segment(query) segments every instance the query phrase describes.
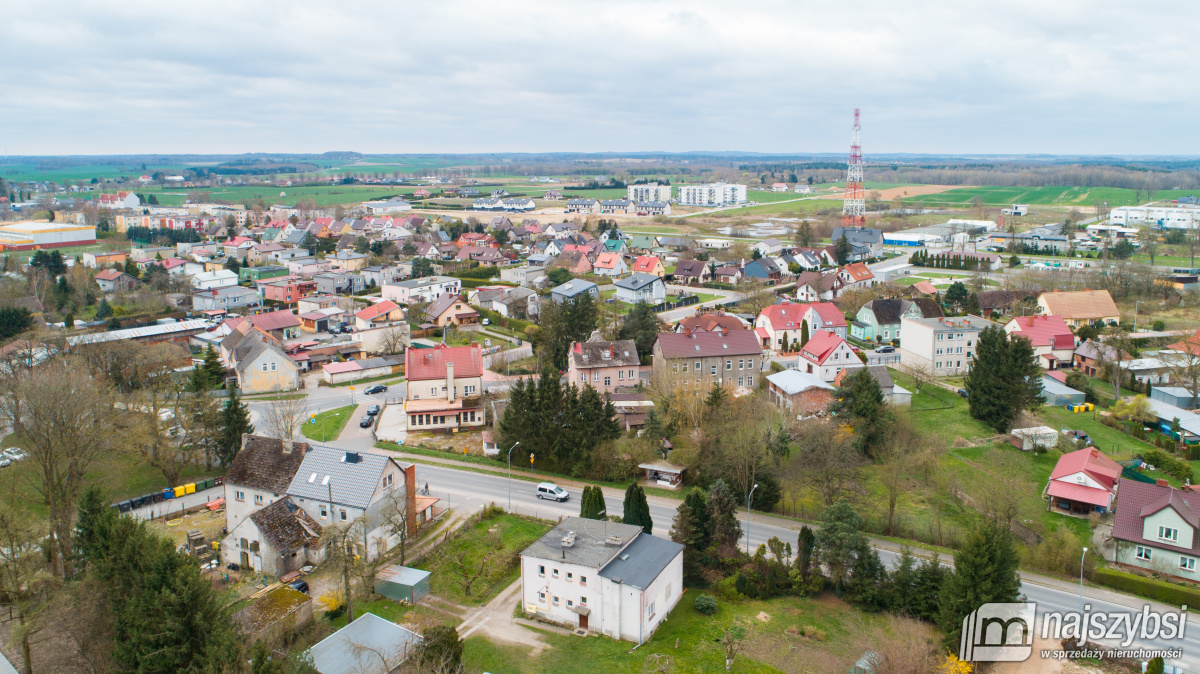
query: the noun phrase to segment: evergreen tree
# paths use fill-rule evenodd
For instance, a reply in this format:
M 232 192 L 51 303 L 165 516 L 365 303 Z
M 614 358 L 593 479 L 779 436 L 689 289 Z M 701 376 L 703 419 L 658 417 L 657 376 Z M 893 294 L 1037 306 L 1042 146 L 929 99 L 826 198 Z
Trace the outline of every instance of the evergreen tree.
M 724 548 L 736 548 L 742 533 L 741 525 L 737 518 L 737 504 L 733 495 L 724 480 L 718 479 L 713 483 L 708 496 L 709 541 L 719 549 Z
M 798 535 L 796 558 L 794 564 L 796 568 L 802 575 L 807 576 L 812 569 L 812 565 L 815 560 L 816 543 L 814 531 L 807 525 L 803 525 Z
M 888 411 L 882 391 L 877 381 L 865 366 L 851 370 L 844 378 L 841 385 L 833 394 L 834 400 L 830 407 L 831 411 L 840 418 L 848 419 L 854 430 L 854 442 L 857 449 L 865 455 L 873 457 L 883 443 L 892 418 Z
M 69 312 L 64 316 L 64 324 L 65 328 L 70 329 L 74 327 L 74 320 L 73 313 Z
M 423 630 L 418 660 L 421 664 L 429 667 L 428 671 L 451 672 L 460 671 L 463 652 L 463 643 L 457 632 L 456 626 L 451 625 L 441 625 Z
M 239 272 L 241 268 L 240 264 L 237 257 L 231 255 L 227 258 L 225 266 L 226 269 L 235 273 L 235 274 Z
M 585 487 L 581 496 L 581 508 L 580 517 L 590 519 L 601 520 L 606 519 L 606 506 L 602 490 L 600 486 L 595 486 L 589 485 Z
M 979 316 L 981 312 L 981 309 L 978 294 L 972 291 L 968 297 L 965 308 L 965 314 Z
M 223 382 L 226 370 L 218 354 L 210 343 L 206 348 L 204 354 L 204 361 L 200 367 L 207 372 L 209 380 L 216 386 L 223 384 Z
M 633 340 L 635 344 L 639 358 L 645 359 L 651 356 L 653 345 L 660 330 L 661 322 L 651 305 L 645 302 L 636 304 L 624 318 L 618 336 L 622 340 Z
M 1029 339 L 1018 335 L 1009 339 L 1008 362 L 1005 371 L 1012 393 L 1012 404 L 1018 411 L 1035 409 L 1042 404 L 1043 387 L 1041 374 L 1036 353 Z
M 663 456 L 666 460 L 664 442 L 668 436 L 666 429 L 654 408 L 653 407 L 647 415 L 642 436 L 648 438 L 654 449 L 665 455 Z
M 886 597 L 886 606 L 889 611 L 897 614 L 915 616 L 915 607 L 920 598 L 916 595 L 918 576 L 918 570 L 915 557 L 910 547 L 902 544 L 900 557 L 888 578 L 885 591 Z
M 951 286 L 945 293 L 944 301 L 948 308 L 956 312 L 961 311 L 968 299 L 969 293 L 965 285 L 960 282 L 956 281 Z
M 810 337 L 808 321 L 801 321 L 801 328 L 800 341 L 799 345 L 801 348 L 805 346 L 809 340 Z
M 991 603 L 1016 602 L 1020 592 L 1020 578 L 1018 574 L 1019 557 L 1009 531 L 989 521 L 971 531 L 965 544 L 954 556 L 954 570 L 949 573 L 942 588 L 940 623 L 945 635 L 945 644 L 956 648 L 960 641 L 963 619 L 982 604 Z
M 721 385 L 714 383 L 708 395 L 704 401 L 710 415 L 715 412 L 721 409 L 727 404 L 729 399 L 727 391 Z
M 635 482 L 630 484 L 625 493 L 623 523 L 642 526 L 645 533 L 652 534 L 653 524 L 645 494 L 641 486 Z
M 96 314 L 95 316 L 96 320 L 104 320 L 112 316 L 113 312 L 106 298 L 102 298 L 97 308 Z
M 688 517 L 694 525 L 693 535 L 690 544 L 697 550 L 707 549 L 709 543 L 710 521 L 708 501 L 703 491 L 697 487 L 692 487 L 687 493 L 679 508 L 687 511 Z
M 834 249 L 834 255 L 838 266 L 843 266 L 849 263 L 849 258 L 853 251 L 853 249 L 845 234 L 835 242 Z
M 21 307 L 5 307 L 0 309 L 0 339 L 9 339 L 29 329 L 33 326 L 33 317 L 27 308 Z
M 976 344 L 975 361 L 964 382 L 971 416 L 987 424 L 999 432 L 1006 432 L 1021 411 L 1035 409 L 1041 402 L 1042 386 L 1035 354 L 1029 340 L 1019 337 L 1010 341 L 1002 329 L 992 325 L 981 332 Z
M 942 566 L 936 552 L 932 560 L 924 560 L 917 570 L 916 575 L 914 594 L 915 600 L 909 605 L 913 616 L 935 623 L 939 618 L 940 612 L 941 591 L 945 584 L 945 579 L 949 572 L 949 568 Z
M 421 257 L 413 260 L 411 268 L 411 279 L 418 279 L 428 277 L 433 275 L 433 266 L 431 261 L 427 258 Z
M 852 575 L 857 556 L 865 549 L 870 549 L 862 532 L 863 520 L 845 499 L 841 499 L 825 511 L 822 521 L 822 525 L 815 535 L 816 550 L 818 563 L 829 570 L 830 581 L 839 592 L 843 591 L 847 579 Z
M 131 257 L 127 257 L 124 264 L 124 273 L 134 277 L 134 278 L 138 278 L 140 274 L 137 265 L 133 261 Z
M 250 422 L 248 409 L 239 396 L 236 387 L 230 386 L 227 404 L 221 415 L 221 427 L 216 449 L 217 456 L 222 467 L 229 467 L 241 448 L 242 435 L 254 433 L 254 427 Z
M 867 536 L 861 536 L 854 551 L 854 559 L 849 576 L 844 585 L 843 597 L 852 604 L 869 611 L 878 611 L 886 608 L 888 599 L 885 586 L 888 575 L 875 549 L 871 548 Z

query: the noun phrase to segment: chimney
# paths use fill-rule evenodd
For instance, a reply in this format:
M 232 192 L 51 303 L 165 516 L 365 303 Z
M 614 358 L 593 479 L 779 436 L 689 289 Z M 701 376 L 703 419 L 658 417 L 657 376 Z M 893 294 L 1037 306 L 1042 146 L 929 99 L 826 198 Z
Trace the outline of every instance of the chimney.
M 1164 479 L 1158 478 L 1160 479 L 1156 479 L 1156 485 L 1159 486 L 1168 487 L 1169 485 L 1168 481 Z
M 410 464 L 407 468 L 403 468 L 405 485 L 405 495 L 407 508 L 406 519 L 409 532 L 415 532 L 417 524 L 416 519 L 416 481 L 415 464 Z
M 455 390 L 454 362 L 450 361 L 446 361 L 446 377 L 447 399 L 450 403 L 456 399 Z
M 293 449 L 293 441 L 290 439 L 281 441 L 282 448 L 282 452 L 284 455 L 288 455 L 292 453 Z
M 251 436 L 250 434 L 243 433 L 241 437 L 241 449 L 245 449 L 248 443 L 248 441 Z

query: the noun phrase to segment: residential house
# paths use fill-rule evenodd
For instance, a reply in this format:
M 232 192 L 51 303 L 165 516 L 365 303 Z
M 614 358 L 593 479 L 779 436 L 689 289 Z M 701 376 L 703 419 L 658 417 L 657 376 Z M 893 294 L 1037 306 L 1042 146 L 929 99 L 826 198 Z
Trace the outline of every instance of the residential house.
M 573 517 L 569 517 L 520 553 L 522 585 L 521 605 L 540 619 L 640 644 L 649 639 L 679 601 L 683 590 L 683 545 L 648 534 L 639 526 Z
M 870 268 L 864 263 L 859 262 L 846 265 L 838 271 L 838 275 L 842 282 L 845 290 L 858 290 L 876 285 L 878 282 Z
M 1027 299 L 1035 303 L 1042 291 L 1038 290 L 992 290 L 977 293 L 981 314 L 986 317 L 1014 315 L 1013 307 L 1017 304 Z
M 573 299 L 583 293 L 587 293 L 598 299 L 600 294 L 596 283 L 579 279 L 573 279 L 565 283 L 550 290 L 551 301 L 560 302 Z
M 513 288 L 503 286 L 491 288 L 480 288 L 472 292 L 469 297 L 470 304 L 489 310 L 494 311 L 505 317 L 524 319 L 532 318 L 538 315 L 540 307 L 540 296 L 534 291 L 527 288 Z
M 483 386 L 482 379 L 483 369 L 481 348 L 476 344 L 460 347 L 449 347 L 441 344 L 431 349 L 407 349 L 405 353 L 405 370 L 407 381 L 407 399 L 403 406 L 408 416 L 408 432 L 475 428 L 483 426 L 485 417 L 482 400 Z
M 226 472 L 223 485 L 225 504 L 225 530 L 231 532 L 220 542 L 221 560 L 223 564 L 236 563 L 247 569 L 262 570 L 262 546 L 251 546 L 252 537 L 240 535 L 239 526 L 257 512 L 286 498 L 287 489 L 309 448 L 309 444 L 254 435 L 242 435 L 241 447 Z M 254 533 L 262 533 L 256 526 Z
M 192 276 L 192 287 L 198 290 L 207 290 L 238 285 L 239 278 L 237 273 L 224 269 L 216 271 L 199 273 Z
M 563 195 L 560 191 L 554 190 L 549 190 L 543 194 L 542 198 L 545 200 L 555 200 L 553 201 L 561 200 Z
M 583 387 L 590 386 L 601 393 L 612 394 L 618 387 L 635 386 L 640 380 L 638 375 L 640 363 L 634 340 L 604 341 L 598 331 L 594 331 L 586 342 L 573 342 L 570 347 L 568 362 L 568 382 Z
M 598 255 L 594 263 L 592 263 L 592 273 L 603 276 L 608 276 L 613 277 L 625 274 L 628 268 L 623 258 L 620 254 L 611 252 L 603 252 Z
M 405 311 L 401 306 L 389 300 L 384 300 L 358 311 L 355 315 L 356 328 L 361 330 L 394 324 L 405 320 Z
M 213 311 L 227 311 L 244 308 L 262 308 L 262 297 L 254 289 L 237 286 L 228 286 L 209 290 L 195 291 L 192 295 L 192 308 L 194 312 Z
M 512 283 L 516 283 L 523 287 L 532 287 L 537 281 L 545 276 L 546 271 L 543 267 L 524 266 L 501 269 L 500 280 Z
M 635 273 L 628 277 L 616 281 L 612 284 L 616 287 L 615 299 L 629 304 L 648 303 L 656 305 L 662 303 L 665 299 L 665 285 L 661 277 L 643 273 Z
M 784 245 L 782 241 L 772 238 L 755 243 L 752 249 L 759 252 L 762 257 L 775 256 L 781 253 Z
M 289 271 L 289 274 L 305 278 L 310 278 L 320 273 L 330 270 L 332 266 L 328 260 L 323 260 L 311 257 L 296 257 L 284 261 Z
M 844 287 L 844 284 L 839 274 L 835 273 L 822 274 L 818 271 L 805 271 L 797 276 L 796 285 L 796 299 L 802 302 L 830 301 L 839 297 Z
M 1118 360 L 1117 351 L 1114 347 L 1100 344 L 1092 340 L 1085 340 L 1076 347 L 1073 354 L 1074 368 L 1092 377 L 1104 376 L 1108 364 Z M 1133 356 L 1121 350 L 1119 360 L 1124 361 L 1131 360 Z
M 399 536 L 391 530 L 388 513 L 402 507 L 408 511 L 406 526 L 415 527 L 415 513 L 412 506 L 415 500 L 415 466 L 402 467 L 394 458 L 370 452 L 355 452 L 314 444 L 306 453 L 287 490 L 287 495 L 315 521 L 324 526 L 333 523 L 343 527 L 361 518 L 364 523 L 363 540 L 354 543 L 356 553 L 370 562 L 384 555 L 399 542 Z
M 882 230 L 872 228 L 852 227 L 835 227 L 830 240 L 837 243 L 844 235 L 853 248 L 849 262 L 857 262 L 882 257 L 884 240 Z
M 657 380 L 665 378 L 668 384 L 678 382 L 685 386 L 697 386 L 706 389 L 714 384 L 743 387 L 755 387 L 755 378 L 764 364 L 764 354 L 756 333 L 747 329 L 725 332 L 659 333 L 653 348 L 653 372 Z
M 370 258 L 368 255 L 362 254 L 347 250 L 338 251 L 334 256 L 325 259 L 330 260 L 331 268 L 347 271 L 356 272 L 367 266 Z
M 1121 477 L 1117 484 L 1118 498 L 1116 502 L 1112 533 L 1115 543 L 1114 561 L 1120 565 L 1171 576 L 1193 582 L 1200 579 L 1197 573 L 1197 560 L 1200 556 L 1200 493 L 1189 489 L 1174 489 L 1164 479 L 1152 484 Z
M 783 271 L 774 261 L 767 258 L 764 258 L 750 262 L 742 267 L 742 277 L 761 280 L 771 284 L 781 279 L 783 275 Z
M 557 265 L 565 268 L 573 274 L 578 275 L 593 273 L 594 266 L 585 251 L 577 250 L 564 252 L 558 256 Z
M 239 319 L 243 321 L 250 321 L 253 327 L 263 331 L 281 342 L 298 337 L 300 322 L 296 315 L 287 309 L 259 314 L 246 318 Z
M 525 197 L 505 198 L 502 203 L 503 208 L 507 211 L 514 212 L 528 212 L 535 209 L 535 203 L 532 198 Z
M 718 267 L 714 271 L 714 278 L 715 282 L 725 284 L 736 284 L 742 277 L 742 268 L 735 266 L 727 265 Z
M 777 405 L 794 413 L 798 416 L 809 416 L 825 413 L 834 400 L 833 392 L 836 388 L 816 375 L 793 369 L 787 369 L 767 376 L 769 399 Z
M 391 621 L 368 612 L 362 614 L 352 622 L 314 645 L 308 652 L 313 668 L 321 674 L 341 674 L 348 671 L 357 674 L 387 674 L 398 670 L 417 652 L 423 639 L 420 635 Z
M 875 380 L 884 396 L 885 401 L 889 404 L 900 406 L 911 405 L 911 392 L 894 383 L 885 365 L 867 365 L 866 370 Z M 843 369 L 835 379 L 833 383 L 834 387 L 841 387 L 848 376 L 858 368 Z
M 444 327 L 450 325 L 459 326 L 479 323 L 479 313 L 471 307 L 461 295 L 452 295 L 446 294 L 439 297 L 430 303 L 424 314 L 424 321 L 438 327 Z
M 329 271 L 316 274 L 311 278 L 316 284 L 317 292 L 325 294 L 353 294 L 363 291 L 366 287 L 365 278 L 354 272 L 342 270 L 340 271 Z
M 658 246 L 655 236 L 649 235 L 634 235 L 627 243 L 628 249 L 632 251 L 648 251 Z
M 101 291 L 106 293 L 115 292 L 128 292 L 133 290 L 139 283 L 138 279 L 129 274 L 111 269 L 98 272 L 94 277 Z
M 785 300 L 781 303 L 769 306 L 763 309 L 755 320 L 755 333 L 764 348 L 780 351 L 790 351 L 793 344 L 799 345 L 803 337 L 804 318 L 809 308 L 809 304 L 796 304 Z M 808 331 L 811 338 L 812 325 Z
M 975 316 L 947 318 L 917 318 L 901 317 L 901 344 L 899 348 L 902 365 L 926 369 L 934 377 L 965 375 L 973 360 L 979 333 L 993 324 L 985 319 Z
M 1120 313 L 1107 290 L 1062 291 L 1054 290 L 1042 294 L 1038 299 L 1038 304 L 1042 314 L 1061 316 L 1071 328 L 1075 328 L 1084 325 L 1099 323 L 1114 325 L 1120 322 Z
M 804 345 L 800 347 L 797 369 L 818 376 L 824 381 L 833 382 L 843 369 L 865 367 L 863 362 L 844 339 L 833 333 L 821 330 L 814 333 Z
M 676 267 L 672 275 L 673 282 L 679 284 L 691 285 L 711 282 L 712 278 L 711 270 L 706 262 L 698 260 L 681 260 L 677 262 Z
M 869 301 L 860 308 L 851 327 L 851 335 L 857 339 L 868 342 L 882 341 L 887 342 L 899 339 L 901 318 L 905 316 L 916 318 L 924 317 L 920 306 L 909 300 L 897 299 L 878 299 Z
M 602 200 L 600 203 L 600 214 L 627 214 L 631 215 L 636 213 L 636 204 L 630 200 L 624 199 L 618 199 L 614 200 Z
M 93 269 L 100 268 L 116 264 L 123 265 L 125 261 L 128 257 L 128 253 L 121 251 L 111 251 L 107 252 L 82 253 L 82 261 L 85 267 Z
M 315 281 L 288 276 L 283 278 L 269 280 L 257 284 L 263 299 L 286 304 L 295 304 L 302 298 L 315 291 L 316 285 Z
M 669 201 L 659 200 L 637 202 L 635 210 L 637 216 L 669 216 L 672 212 L 672 207 Z
M 280 346 L 280 342 L 260 329 L 250 329 L 244 333 L 240 330 L 235 330 L 221 342 L 222 352 L 228 354 L 227 360 L 236 375 L 239 389 L 243 394 L 254 394 L 296 390 L 299 386 L 299 371 L 297 365 Z
M 631 271 L 635 273 L 643 273 L 657 276 L 661 278 L 665 276 L 665 268 L 660 258 L 656 256 L 639 256 L 635 258 Z
M 1016 316 L 1003 327 L 1010 338 L 1018 336 L 1029 340 L 1039 358 L 1039 365 L 1048 370 L 1053 370 L 1063 366 L 1068 367 L 1072 365 L 1076 341 L 1074 335 L 1062 317 L 1054 315 Z
M 399 282 L 405 276 L 398 267 L 392 266 L 375 265 L 363 268 L 360 273 L 365 282 L 368 286 L 381 287 L 386 284 Z
M 782 259 L 790 265 L 795 263 L 802 271 L 813 270 L 818 270 L 823 265 L 820 256 L 816 253 L 810 250 L 800 249 L 789 255 L 784 255 Z
M 289 275 L 286 267 L 278 265 L 265 265 L 256 267 L 244 267 L 239 270 L 238 275 L 240 282 L 253 282 L 257 281 L 284 277 Z
M 570 213 L 600 213 L 600 204 L 596 199 L 586 198 L 574 198 L 567 201 L 565 212 Z
M 444 295 L 458 295 L 461 291 L 461 280 L 456 278 L 441 276 L 436 276 L 383 285 L 381 295 L 383 299 L 389 299 L 401 304 L 406 304 L 430 302 Z
M 720 309 L 711 311 L 706 309 L 697 309 L 696 313 L 681 320 L 675 327 L 674 332 L 686 333 L 695 330 L 705 332 L 727 332 L 733 330 L 744 330 L 748 329 L 747 325 L 739 318 Z

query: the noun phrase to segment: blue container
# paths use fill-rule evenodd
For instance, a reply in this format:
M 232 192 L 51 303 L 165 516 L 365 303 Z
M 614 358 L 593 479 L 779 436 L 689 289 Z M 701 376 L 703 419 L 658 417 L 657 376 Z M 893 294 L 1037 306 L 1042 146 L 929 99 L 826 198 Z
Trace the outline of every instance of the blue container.
M 162 496 L 164 500 L 173 499 L 175 498 L 173 489 L 168 488 L 162 491 Z

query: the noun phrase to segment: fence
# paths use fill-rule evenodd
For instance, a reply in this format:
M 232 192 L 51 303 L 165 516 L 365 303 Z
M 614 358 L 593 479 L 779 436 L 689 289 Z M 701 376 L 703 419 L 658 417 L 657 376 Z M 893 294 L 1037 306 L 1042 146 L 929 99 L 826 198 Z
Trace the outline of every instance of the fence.
M 485 356 L 483 360 L 484 368 L 491 369 L 494 364 L 499 365 L 503 365 L 507 363 L 525 358 L 532 357 L 533 353 L 531 346 L 527 341 L 520 346 L 501 352 Z
M 654 309 L 655 313 L 693 305 L 697 304 L 701 301 L 698 295 L 691 295 L 677 302 L 665 302 L 655 306 Z

